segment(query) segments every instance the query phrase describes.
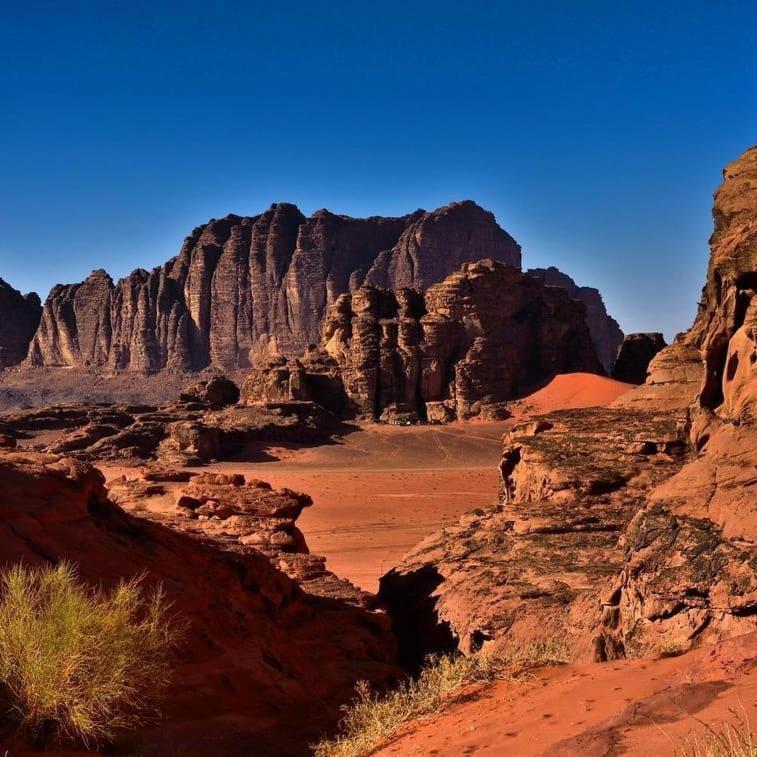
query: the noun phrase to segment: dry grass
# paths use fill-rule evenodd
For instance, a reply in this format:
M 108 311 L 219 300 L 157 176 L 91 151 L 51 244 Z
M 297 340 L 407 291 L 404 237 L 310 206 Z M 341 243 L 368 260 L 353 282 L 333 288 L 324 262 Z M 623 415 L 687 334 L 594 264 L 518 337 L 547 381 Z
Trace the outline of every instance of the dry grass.
M 746 712 L 742 714 L 736 714 L 733 721 L 724 721 L 719 726 L 715 727 L 702 723 L 703 728 L 701 732 L 691 735 L 685 740 L 682 748 L 677 752 L 682 757 L 757 757 L 757 736 L 752 732 Z
M 315 757 L 362 757 L 392 737 L 403 723 L 440 712 L 451 700 L 454 692 L 469 684 L 486 683 L 498 678 L 519 678 L 532 667 L 568 662 L 568 648 L 558 640 L 541 640 L 526 647 L 490 653 L 484 652 L 470 656 L 439 656 L 430 658 L 417 679 L 408 679 L 386 694 L 378 694 L 372 691 L 366 682 L 359 682 L 356 688 L 356 698 L 346 710 L 339 727 L 339 735 L 333 739 L 324 739 L 314 747 Z
M 74 742 L 90 747 L 109 741 L 119 730 L 135 726 L 156 713 L 155 697 L 168 683 L 171 670 L 170 653 L 178 640 L 179 628 L 167 614 L 168 606 L 160 588 L 146 596 L 140 578 L 121 583 L 110 592 L 91 589 L 82 584 L 73 565 L 63 563 L 55 567 L 29 568 L 18 564 L 5 570 L 0 577 L 0 681 L 22 735 L 38 745 L 49 745 Z

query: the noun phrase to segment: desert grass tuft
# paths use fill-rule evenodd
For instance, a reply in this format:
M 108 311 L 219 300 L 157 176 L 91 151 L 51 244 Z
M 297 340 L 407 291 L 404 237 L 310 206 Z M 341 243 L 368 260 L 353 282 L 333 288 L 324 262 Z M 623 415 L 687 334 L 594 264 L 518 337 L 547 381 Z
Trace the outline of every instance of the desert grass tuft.
M 169 608 L 161 588 L 145 593 L 142 577 L 122 582 L 109 592 L 88 587 L 80 581 L 75 567 L 66 562 L 55 566 L 33 568 L 15 564 L 0 575 L 0 684 L 20 733 L 34 743 L 45 746 L 69 742 L 93 747 L 111 740 L 119 731 L 135 726 L 157 714 L 156 697 L 170 683 L 171 655 L 182 630 L 168 614 Z
M 345 710 L 339 726 L 339 735 L 332 739 L 324 739 L 314 746 L 315 757 L 358 757 L 366 755 L 391 738 L 403 723 L 440 712 L 451 701 L 453 692 L 472 684 L 490 682 L 497 678 L 519 679 L 534 667 L 569 661 L 568 647 L 558 640 L 538 640 L 524 647 L 515 647 L 508 650 L 484 651 L 471 656 L 451 655 L 430 657 L 417 678 L 404 681 L 391 691 L 382 694 L 374 692 L 366 682 L 360 681 L 356 688 L 356 698 Z
M 714 726 L 703 723 L 701 731 L 691 734 L 684 740 L 683 745 L 677 752 L 681 757 L 757 757 L 757 736 L 751 729 L 746 712 L 742 714 L 736 714 L 732 721 L 723 721 L 719 726 Z

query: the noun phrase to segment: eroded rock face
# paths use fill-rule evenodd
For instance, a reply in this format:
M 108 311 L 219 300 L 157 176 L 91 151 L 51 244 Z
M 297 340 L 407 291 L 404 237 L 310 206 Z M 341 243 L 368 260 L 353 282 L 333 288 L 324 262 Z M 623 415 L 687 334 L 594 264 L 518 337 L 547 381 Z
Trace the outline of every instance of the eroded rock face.
M 606 372 L 610 374 L 624 337 L 623 333 L 618 324 L 607 312 L 600 292 L 595 288 L 587 286 L 578 286 L 572 278 L 552 266 L 545 269 L 541 268 L 529 269 L 526 274 L 539 279 L 549 286 L 556 286 L 565 289 L 571 298 L 583 302 L 586 308 L 587 318 L 587 323 L 593 339 L 598 357 Z
M 645 382 L 649 365 L 653 357 L 667 346 L 661 333 L 633 333 L 625 336 L 612 369 L 611 377 L 624 383 L 641 384 Z
M 599 409 L 560 411 L 513 428 L 505 437 L 502 466 L 502 492 L 500 506 L 464 516 L 459 523 L 425 539 L 394 569 L 381 579 L 380 597 L 400 619 L 398 630 L 406 661 L 416 663 L 438 643 L 439 628 L 447 628 L 448 644 L 465 652 L 475 651 L 487 642 L 530 643 L 535 638 L 561 637 L 579 657 L 592 658 L 595 654 L 596 623 L 606 582 L 623 568 L 624 556 L 617 539 L 642 506 L 646 495 L 654 485 L 680 468 L 684 461 L 686 445 L 682 438 L 682 426 L 672 414 Z M 416 592 L 432 573 L 437 578 L 427 600 L 407 609 L 402 597 Z
M 321 593 L 304 591 L 263 553 L 233 537 L 227 543 L 220 531 L 238 519 L 265 514 L 265 519 L 293 517 L 300 504 L 296 495 L 266 490 L 263 484 L 235 486 L 234 482 L 196 477 L 189 486 L 197 497 L 213 496 L 220 506 L 230 490 L 250 491 L 229 500 L 229 509 L 245 513 L 217 520 L 209 519 L 219 533 L 198 533 L 173 527 L 167 514 L 165 520 L 131 516 L 111 501 L 100 473 L 88 465 L 66 457 L 0 450 L 0 548 L 3 566 L 23 561 L 27 566 L 64 559 L 77 563 L 82 579 L 93 585 L 109 587 L 143 573 L 149 586 L 161 583 L 175 612 L 189 623 L 179 651 L 172 685 L 163 704 L 165 719 L 135 735 L 132 747 L 209 754 L 228 754 L 235 751 L 287 754 L 301 753 L 336 721 L 340 704 L 348 700 L 357 677 L 371 679 L 380 684 L 398 672 L 393 663 L 394 645 L 385 616 L 359 607 L 356 601 L 339 598 L 339 581 L 333 577 L 338 592 L 328 594 L 329 573 L 322 568 Z M 214 510 L 208 499 L 196 509 Z M 183 518 L 185 523 L 200 523 L 199 519 Z M 218 718 L 224 718 L 224 729 L 218 729 Z
M 23 295 L 0 278 L 0 369 L 18 364 L 25 358 L 29 345 L 39 324 L 42 311 L 41 303 L 38 295 L 34 292 Z
M 511 267 L 490 259 L 468 264 L 424 292 L 414 289 L 385 290 L 367 286 L 340 296 L 327 312 L 318 355 L 311 351 L 297 363 L 282 361 L 254 372 L 243 388 L 243 401 L 250 402 L 283 395 L 293 400 L 299 392 L 316 401 L 341 391 L 343 412 L 365 418 L 411 422 L 415 419 L 438 421 L 475 417 L 507 417 L 501 404 L 556 374 L 577 371 L 602 373 L 586 323 L 584 307 L 560 288 L 549 287 Z M 318 390 L 319 381 L 329 390 Z
M 704 643 L 754 631 L 757 626 L 757 430 L 754 413 L 757 390 L 757 148 L 726 168 L 723 184 L 716 194 L 710 264 L 700 312 L 692 328 L 651 359 L 648 381 L 608 409 L 554 413 L 512 430 L 505 439 L 502 467 L 503 491 L 499 507 L 464 517 L 458 525 L 430 537 L 382 580 L 381 593 L 393 614 L 406 658 L 413 660 L 436 645 L 470 650 L 490 641 L 501 645 L 538 636 L 557 637 L 569 644 L 573 655 L 601 660 L 658 653 L 678 653 Z M 402 594 L 418 597 L 410 608 L 401 604 Z
M 359 270 L 353 278 L 351 289 L 365 285 L 385 289 L 413 288 L 425 289 L 442 280 L 466 262 L 489 258 L 520 268 L 521 260 L 520 247 L 510 235 L 498 226 L 492 213 L 484 210 L 471 201 L 453 203 L 432 213 L 420 211 L 413 215 L 409 224 L 394 247 L 378 256 L 361 282 Z
M 453 271 L 461 262 L 485 255 L 519 267 L 520 248 L 490 214 L 468 201 L 429 212 L 420 211 L 404 217 L 355 219 L 321 210 L 306 219 L 294 205 L 279 203 L 257 217 L 228 216 L 196 228 L 184 242 L 178 256 L 152 271 L 137 270 L 115 284 L 104 271 L 95 271 L 81 284 L 54 287 L 44 307 L 41 323 L 29 349 L 28 363 L 33 366 L 91 366 L 114 371 L 198 370 L 212 364 L 223 369 L 249 368 L 256 359 L 279 355 L 294 357 L 319 339 L 322 321 L 328 307 L 360 279 L 380 277 L 390 289 L 409 284 L 427 286 Z

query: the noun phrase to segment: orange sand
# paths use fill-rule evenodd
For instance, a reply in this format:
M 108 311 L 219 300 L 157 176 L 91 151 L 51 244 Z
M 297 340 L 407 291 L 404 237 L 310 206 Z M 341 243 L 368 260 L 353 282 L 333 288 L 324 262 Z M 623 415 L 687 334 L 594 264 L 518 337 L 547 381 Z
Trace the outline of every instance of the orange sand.
M 490 686 L 471 691 L 437 717 L 425 718 L 402 729 L 398 738 L 375 754 L 384 755 L 454 757 L 473 754 L 483 757 L 549 755 L 564 757 L 599 757 L 603 755 L 662 755 L 683 754 L 684 742 L 696 734 L 701 749 L 705 723 L 718 730 L 727 722 L 748 719 L 753 729 L 757 716 L 757 668 L 754 664 L 755 634 L 746 635 L 680 657 L 572 665 L 544 670 L 521 682 L 499 681 Z
M 620 396 L 635 388 L 635 385 L 621 382 L 606 377 L 585 373 L 560 374 L 544 387 L 525 398 L 513 403 L 515 414 L 542 414 L 561 409 L 574 409 L 608 405 Z
M 304 511 L 298 522 L 312 552 L 326 556 L 330 570 L 369 591 L 377 591 L 379 577 L 399 562 L 404 554 L 424 537 L 453 522 L 466 511 L 493 504 L 498 492 L 501 437 L 513 421 L 490 423 L 456 423 L 443 426 L 419 426 L 403 427 L 368 424 L 334 444 L 300 448 L 267 448 L 268 462 L 251 463 L 225 462 L 199 469 L 242 473 L 267 481 L 276 487 L 287 487 L 310 494 L 315 504 Z M 631 386 L 596 375 L 578 373 L 559 376 L 538 392 L 516 403 L 515 417 L 561 409 L 607 404 Z M 108 479 L 129 472 L 122 467 L 101 466 Z

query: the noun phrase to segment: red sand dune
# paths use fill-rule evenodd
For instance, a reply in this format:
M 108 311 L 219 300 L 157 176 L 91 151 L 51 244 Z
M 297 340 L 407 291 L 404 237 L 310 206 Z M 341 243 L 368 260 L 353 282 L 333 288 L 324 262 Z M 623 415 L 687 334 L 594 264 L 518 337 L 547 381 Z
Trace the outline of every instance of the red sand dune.
M 556 376 L 550 383 L 532 394 L 514 403 L 513 408 L 514 415 L 542 414 L 562 409 L 574 409 L 609 405 L 613 401 L 636 386 L 602 376 L 586 373 L 570 373 Z

